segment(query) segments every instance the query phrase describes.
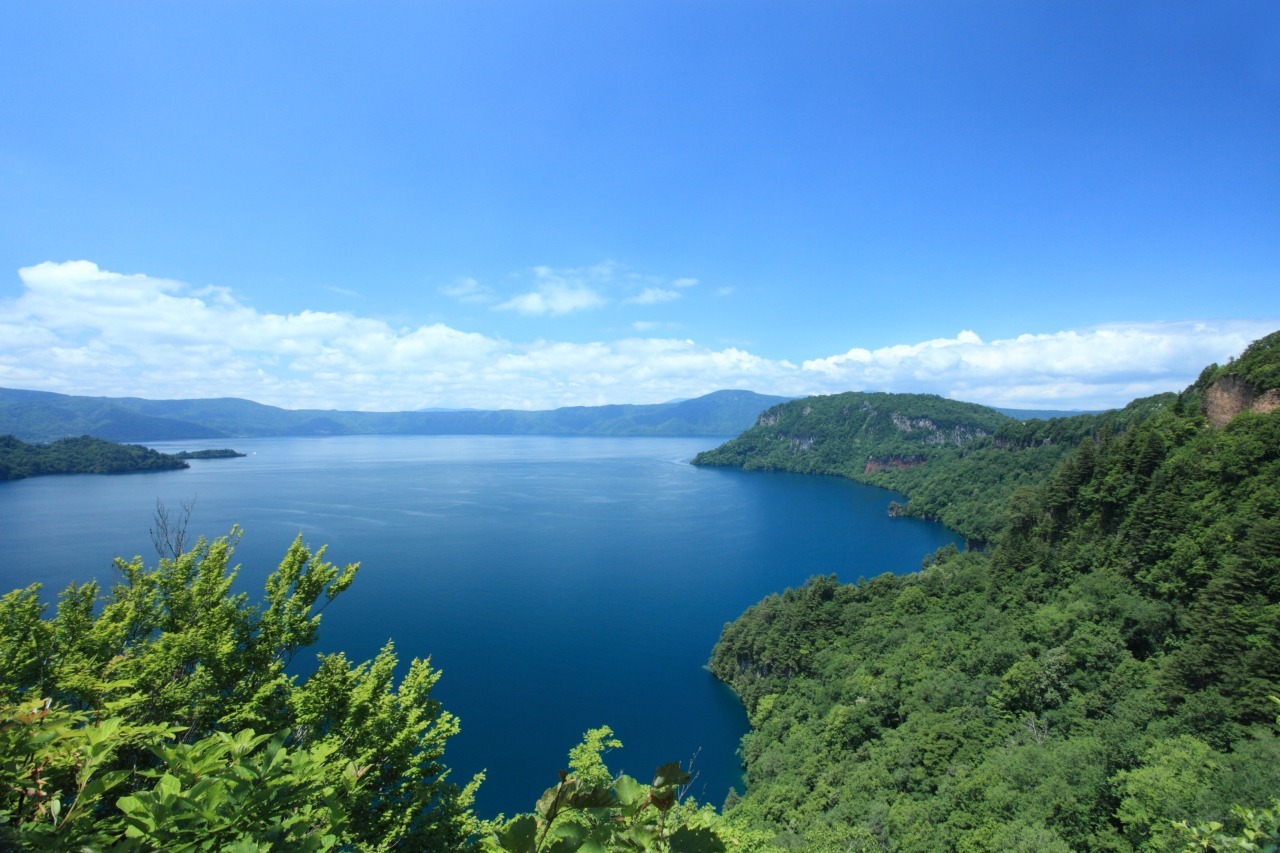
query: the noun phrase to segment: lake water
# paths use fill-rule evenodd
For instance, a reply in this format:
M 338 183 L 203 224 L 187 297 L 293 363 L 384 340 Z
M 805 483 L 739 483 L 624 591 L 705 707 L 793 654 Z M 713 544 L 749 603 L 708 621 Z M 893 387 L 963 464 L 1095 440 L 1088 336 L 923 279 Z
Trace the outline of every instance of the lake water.
M 196 499 L 191 530 L 215 538 L 237 523 L 246 531 L 237 552 L 241 588 L 260 597 L 264 580 L 299 531 L 310 546 L 329 545 L 328 560 L 362 563 L 357 581 L 323 613 L 319 651 L 345 651 L 350 660 L 370 659 L 391 638 L 402 660 L 428 656 L 443 673 L 435 694 L 463 725 L 444 755 L 460 783 L 487 767 L 477 809 L 484 815 L 530 810 L 587 728 L 608 724 L 625 746 L 605 757 L 611 769 L 647 781 L 658 763 L 695 758 L 693 795 L 719 806 L 731 785 L 743 790 L 736 749 L 748 723 L 735 695 L 703 669 L 723 624 L 766 595 L 834 571 L 843 580 L 918 569 L 923 555 L 961 538 L 934 523 L 886 516 L 892 493 L 836 478 L 694 467 L 687 462 L 722 439 L 487 436 L 350 436 L 230 441 L 248 458 L 194 461 L 190 470 L 118 476 L 74 475 L 0 483 L 0 591 L 41 581 L 49 598 L 73 580 L 110 579 L 112 556 L 156 558 L 147 533 L 157 498 L 175 508 L 182 499 Z M 151 445 L 172 451 L 210 445 L 168 442 Z

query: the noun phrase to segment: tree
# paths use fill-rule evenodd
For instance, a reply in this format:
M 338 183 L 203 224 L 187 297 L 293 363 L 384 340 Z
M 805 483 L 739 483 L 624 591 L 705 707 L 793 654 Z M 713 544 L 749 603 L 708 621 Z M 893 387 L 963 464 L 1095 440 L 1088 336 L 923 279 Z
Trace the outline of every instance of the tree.
M 187 530 L 194 507 L 195 499 L 183 498 L 177 512 L 173 512 L 158 498 L 156 502 L 156 507 L 153 517 L 153 527 L 148 531 L 158 555 L 162 558 L 176 559 L 181 556 L 185 549 Z
M 290 849 L 457 849 L 479 829 L 470 807 L 479 778 L 460 788 L 449 779 L 442 752 L 459 725 L 430 694 L 440 675 L 425 660 L 413 660 L 402 680 L 395 680 L 397 659 L 390 644 L 372 661 L 351 666 L 342 654 L 321 656 L 318 672 L 301 682 L 285 669 L 297 653 L 317 640 L 321 610 L 350 586 L 359 567 L 333 565 L 297 538 L 268 580 L 261 606 L 230 590 L 238 569 L 230 567 L 239 530 L 180 551 L 147 569 L 140 559 L 116 562 L 119 580 L 103 595 L 96 583 L 73 585 L 62 593 L 53 618 L 45 619 L 37 585 L 0 597 L 0 648 L 10 663 L 0 673 L 0 817 L 5 839 L 24 847 L 104 847 L 168 849 L 190 844 L 221 848 L 267 843 Z

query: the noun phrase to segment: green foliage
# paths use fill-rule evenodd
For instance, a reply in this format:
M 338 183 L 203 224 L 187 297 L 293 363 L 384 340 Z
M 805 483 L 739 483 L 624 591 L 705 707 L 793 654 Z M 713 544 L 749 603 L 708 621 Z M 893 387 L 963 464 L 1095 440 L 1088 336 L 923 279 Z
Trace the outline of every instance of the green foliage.
M 215 459 L 244 457 L 246 454 L 227 448 L 221 449 L 208 449 L 193 451 L 181 451 L 175 454 L 177 458 L 185 460 L 196 459 Z
M 1276 711 L 1267 699 L 1280 685 L 1280 413 L 1242 412 L 1223 428 L 1212 428 L 1186 395 L 1142 402 L 1121 413 L 1004 428 L 900 472 L 924 476 L 979 453 L 1029 459 L 1046 446 L 1063 447 L 1053 467 L 1025 481 L 995 519 L 994 547 L 980 552 L 939 551 L 915 575 L 878 577 L 843 586 L 828 576 L 766 599 L 726 626 L 711 657 L 711 669 L 739 692 L 753 725 L 742 746 L 749 787 L 726 814 L 731 825 L 772 832 L 772 843 L 785 849 L 994 850 L 1173 849 L 1185 842 L 1178 824 L 1206 849 L 1266 849 L 1280 777 L 1280 741 L 1269 724 Z M 765 414 L 781 427 L 817 402 L 800 401 Z M 1035 432 L 1027 445 L 1014 440 L 1022 429 L 1053 435 L 1047 446 Z M 818 440 L 796 455 L 820 452 Z
M 499 826 L 482 840 L 481 848 L 492 853 L 605 853 L 609 851 L 649 851 L 653 853 L 722 853 L 729 850 L 758 850 L 766 842 L 762 834 L 733 827 L 711 808 L 681 797 L 684 788 L 692 781 L 689 773 L 674 762 L 658 767 L 648 786 L 626 775 L 613 778 L 602 760 L 602 751 L 621 747 L 607 726 L 587 731 L 581 744 L 571 750 L 571 764 L 583 772 L 560 772 L 558 784 L 546 790 L 537 802 L 534 813 L 520 815 Z
M 1043 420 L 1018 421 L 986 407 L 925 395 L 852 392 L 783 403 L 763 413 L 753 428 L 716 449 L 699 454 L 693 464 L 833 474 L 900 491 L 910 499 L 890 511 L 938 520 L 977 542 L 993 542 L 1000 534 L 1003 513 L 1017 489 L 1042 483 L 1064 458 L 1087 438 L 1118 433 L 1175 402 L 1175 394 L 1136 401 L 1122 410 Z
M 582 742 L 569 751 L 569 766 L 570 772 L 580 785 L 591 787 L 608 787 L 612 781 L 612 776 L 602 756 L 606 751 L 623 747 L 621 741 L 614 737 L 612 729 L 607 726 L 591 729 L 584 733 Z
M 292 657 L 316 641 L 321 609 L 351 586 L 357 566 L 336 567 L 297 539 L 267 581 L 264 603 L 256 606 L 231 590 L 236 573 L 231 560 L 238 532 L 146 568 L 139 559 L 116 562 L 119 579 L 105 595 L 95 584 L 68 587 L 48 620 L 35 585 L 0 598 L 0 649 L 13 663 L 0 674 L 0 829 L 0 840 L 30 848 L 192 849 L 439 850 L 462 848 L 479 827 L 470 809 L 478 778 L 459 790 L 441 761 L 446 740 L 458 731 L 457 721 L 430 694 L 440 675 L 426 661 L 412 660 L 404 677 L 396 681 L 397 659 L 390 644 L 373 661 L 351 666 L 341 654 L 322 656 L 316 673 L 301 683 L 284 670 Z
M 1212 365 L 1205 369 L 1193 387 L 1194 391 L 1201 392 L 1218 380 L 1227 376 L 1241 377 L 1257 395 L 1280 387 L 1280 330 L 1251 343 L 1240 357 L 1223 366 Z
M 156 747 L 155 752 L 164 761 L 161 768 L 142 772 L 154 784 L 117 799 L 116 804 L 123 817 L 124 840 L 116 846 L 121 849 L 218 850 L 242 848 L 255 850 L 267 846 L 307 852 L 330 850 L 346 833 L 348 804 L 343 796 L 359 789 L 356 773 L 348 766 L 342 790 L 328 783 L 325 763 L 330 761 L 334 745 L 288 749 L 284 744 L 288 735 L 257 735 L 249 728 L 232 736 L 220 731 L 195 743 Z
M 125 787 L 132 773 L 113 764 L 118 753 L 170 735 L 170 730 L 163 726 L 133 724 L 116 716 L 95 719 L 86 714 L 52 706 L 48 700 L 0 707 L 0 830 L 17 831 L 10 837 L 28 849 L 64 849 L 95 848 L 106 844 L 119 834 L 119 821 L 101 821 L 98 816 L 115 792 Z
M 1250 809 L 1234 806 L 1232 813 L 1239 828 L 1233 832 L 1224 831 L 1224 825 L 1217 821 L 1211 821 L 1192 827 L 1185 820 L 1176 824 L 1175 829 L 1180 830 L 1187 839 L 1183 850 L 1187 853 L 1194 851 L 1253 851 L 1257 853 L 1276 853 L 1280 848 L 1280 798 L 1267 809 Z
M 169 470 L 187 468 L 188 464 L 180 457 L 163 453 L 137 445 L 124 445 L 88 436 L 61 439 L 46 445 L 24 443 L 9 435 L 0 436 L 0 480 L 12 480 L 35 476 L 68 473 L 119 473 L 156 470 Z

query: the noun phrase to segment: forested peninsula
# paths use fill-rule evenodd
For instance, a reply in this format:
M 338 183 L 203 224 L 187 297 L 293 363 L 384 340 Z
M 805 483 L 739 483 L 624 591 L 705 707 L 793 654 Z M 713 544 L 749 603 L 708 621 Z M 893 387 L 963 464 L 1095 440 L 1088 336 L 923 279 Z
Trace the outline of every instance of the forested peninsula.
M 399 670 L 393 645 L 363 664 L 327 653 L 306 679 L 287 674 L 287 664 L 317 640 L 321 610 L 356 581 L 357 566 L 336 567 L 298 539 L 268 580 L 260 604 L 232 591 L 236 533 L 185 551 L 173 547 L 150 569 L 141 560 L 118 561 L 116 584 L 71 586 L 48 614 L 37 585 L 0 597 L 0 844 L 33 849 L 203 849 L 579 851 L 869 851 L 1266 850 L 1280 837 L 1280 386 L 1280 332 L 1254 343 L 1237 361 L 1208 367 L 1191 387 L 1105 415 L 1017 425 L 978 408 L 958 410 L 935 398 L 859 395 L 798 401 L 764 412 L 753 430 L 701 461 L 781 468 L 894 480 L 911 510 L 945 519 L 955 504 L 959 528 L 984 547 L 929 554 L 918 573 L 841 583 L 832 575 L 768 598 L 726 626 L 711 655 L 711 669 L 739 692 L 752 723 L 742 748 L 749 784 L 716 810 L 680 796 L 689 770 L 668 763 L 646 781 L 612 775 L 603 757 L 618 744 L 607 727 L 588 731 L 528 814 L 494 817 L 473 813 L 474 780 L 451 778 L 443 753 L 459 722 L 430 694 L 440 675 L 424 660 Z M 680 725 L 680 697 L 671 696 L 671 720 Z
M 762 413 L 752 428 L 718 448 L 698 454 L 692 464 L 837 475 L 904 493 L 910 498 L 904 506 L 894 505 L 895 512 L 937 520 L 978 544 L 992 541 L 999 532 L 1003 510 L 1017 487 L 1039 483 L 1087 436 L 1116 435 L 1178 399 L 1172 393 L 1138 400 L 1119 410 L 1054 418 L 1020 420 L 984 406 L 929 395 L 851 392 L 782 403 Z
M 47 444 L 27 444 L 11 436 L 0 436 L 0 481 L 52 474 L 79 473 L 124 473 L 189 468 L 184 458 L 136 445 L 124 445 L 88 436 L 63 439 Z

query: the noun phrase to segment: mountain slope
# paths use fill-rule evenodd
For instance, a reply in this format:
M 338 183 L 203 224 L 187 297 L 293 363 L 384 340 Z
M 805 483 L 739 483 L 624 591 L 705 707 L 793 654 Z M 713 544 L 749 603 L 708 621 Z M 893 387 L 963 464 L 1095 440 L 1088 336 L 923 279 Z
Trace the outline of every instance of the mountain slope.
M 927 395 L 852 392 L 785 402 L 762 413 L 754 427 L 720 447 L 697 455 L 694 464 L 832 474 L 901 491 L 909 501 L 894 511 L 938 520 L 977 542 L 990 541 L 998 535 L 1002 509 L 1016 488 L 1042 481 L 1065 454 L 1087 436 L 1123 430 L 1177 399 L 1171 394 L 1136 401 L 1122 410 L 1046 420 L 1020 421 L 989 408 Z
M 1249 825 L 1235 805 L 1256 811 L 1280 807 L 1280 741 L 1275 723 L 1280 693 L 1280 409 L 1256 404 L 1280 389 L 1280 339 L 1262 340 L 1229 366 L 1211 366 L 1194 386 L 1133 418 L 1123 432 L 1101 429 L 1080 439 L 1046 478 L 1018 490 L 1003 507 L 997 544 L 985 551 L 943 550 L 925 559 L 921 572 L 842 585 L 829 576 L 763 600 L 725 628 L 711 658 L 711 669 L 742 696 L 753 728 L 742 744 L 748 791 L 726 805 L 730 821 L 773 832 L 777 850 L 1139 851 L 1191 849 L 1175 824 L 1219 822 L 1238 836 Z M 1244 382 L 1253 402 L 1219 425 L 1209 416 L 1216 397 Z M 1256 849 L 1280 839 L 1273 812 Z
M 25 390 L 0 389 L 0 434 L 11 434 L 25 441 L 49 441 L 69 435 L 91 435 L 117 441 L 209 438 L 362 434 L 534 434 L 573 435 L 733 435 L 747 428 L 761 411 L 786 399 L 736 390 L 719 391 L 695 399 L 663 404 L 569 407 L 546 411 L 478 411 L 356 412 L 329 410 L 287 410 L 236 398 L 161 400 L 81 397 Z

